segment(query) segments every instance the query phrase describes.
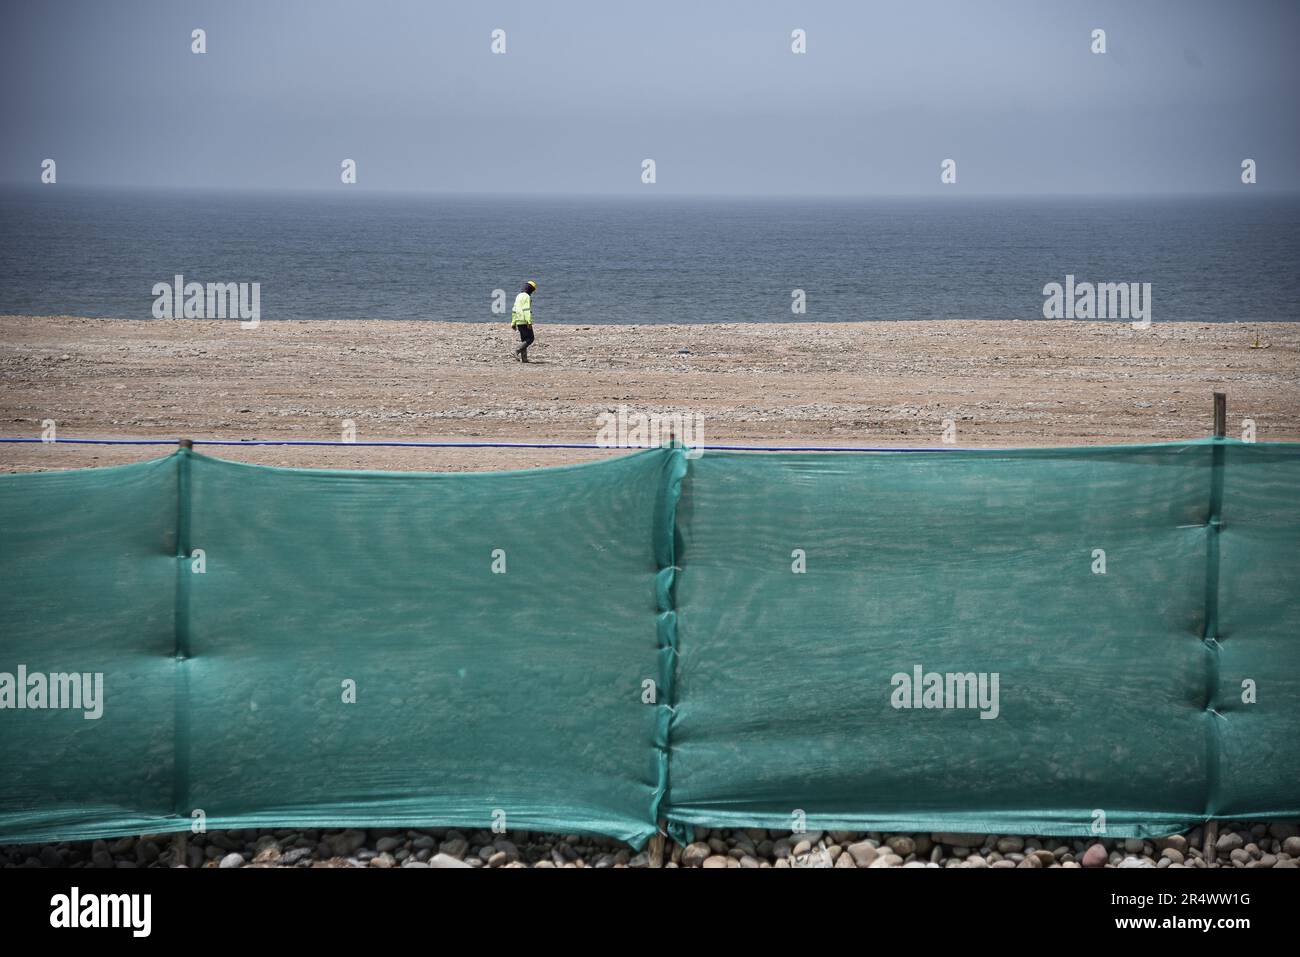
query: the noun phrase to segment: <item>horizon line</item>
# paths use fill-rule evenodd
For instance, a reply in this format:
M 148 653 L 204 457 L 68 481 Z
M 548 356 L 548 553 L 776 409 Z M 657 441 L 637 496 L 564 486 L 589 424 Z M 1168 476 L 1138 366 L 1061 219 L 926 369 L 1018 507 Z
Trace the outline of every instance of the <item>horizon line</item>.
M 74 191 L 106 192 L 313 195 L 345 196 L 352 192 L 374 196 L 483 199 L 615 199 L 652 201 L 656 196 L 679 199 L 762 200 L 1003 199 L 1137 199 L 1222 198 L 1241 195 L 1241 187 L 1216 190 L 1101 191 L 1068 192 L 1054 191 L 984 191 L 968 192 L 941 188 L 924 192 L 766 192 L 720 192 L 667 190 L 585 191 L 494 191 L 372 187 L 355 185 L 321 186 L 299 186 L 165 185 L 126 183 L 112 184 L 104 183 L 48 184 L 0 180 L 0 189 L 35 192 L 53 185 Z M 1300 197 L 1300 189 L 1250 186 L 1246 194 L 1265 193 L 1271 197 Z

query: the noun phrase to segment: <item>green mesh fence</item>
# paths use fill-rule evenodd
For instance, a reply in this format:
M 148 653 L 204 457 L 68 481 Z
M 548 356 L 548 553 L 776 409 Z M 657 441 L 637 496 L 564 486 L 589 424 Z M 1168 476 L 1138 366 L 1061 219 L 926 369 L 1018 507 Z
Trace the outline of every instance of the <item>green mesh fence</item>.
M 586 465 L 512 473 L 423 474 L 269 469 L 190 454 L 114 468 L 0 477 L 0 841 L 14 842 L 181 830 L 201 811 L 206 827 L 444 826 L 598 832 L 641 844 L 661 822 L 681 838 L 695 825 L 1086 834 L 1157 836 L 1212 818 L 1300 817 L 1300 446 L 1209 441 L 1150 446 L 993 452 L 748 455 L 659 449 Z

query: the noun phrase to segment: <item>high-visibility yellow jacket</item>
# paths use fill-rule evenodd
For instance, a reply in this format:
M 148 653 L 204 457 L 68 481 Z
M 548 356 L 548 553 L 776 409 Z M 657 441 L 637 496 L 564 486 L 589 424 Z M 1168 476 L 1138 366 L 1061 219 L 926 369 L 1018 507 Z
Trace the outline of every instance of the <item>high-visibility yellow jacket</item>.
M 520 292 L 515 299 L 512 312 L 512 327 L 532 324 L 531 307 L 531 296 L 525 292 Z

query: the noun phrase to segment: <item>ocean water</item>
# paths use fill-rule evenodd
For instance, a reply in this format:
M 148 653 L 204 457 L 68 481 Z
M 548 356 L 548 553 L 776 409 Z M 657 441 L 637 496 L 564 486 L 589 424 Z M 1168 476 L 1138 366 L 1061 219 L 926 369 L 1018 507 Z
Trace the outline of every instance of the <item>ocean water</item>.
M 260 283 L 261 319 L 361 319 L 507 320 L 492 312 L 494 290 L 503 289 L 508 304 L 525 278 L 539 282 L 533 310 L 539 323 L 663 323 L 1042 318 L 1045 283 L 1150 282 L 1153 321 L 1300 320 L 1300 198 L 1243 192 L 1208 198 L 994 198 L 866 199 L 510 198 L 380 194 L 346 189 L 314 194 L 78 190 L 60 185 L 0 191 L 0 313 L 65 314 L 120 318 L 151 318 L 155 284 L 182 274 L 187 281 Z M 794 290 L 804 290 L 806 313 L 792 313 Z

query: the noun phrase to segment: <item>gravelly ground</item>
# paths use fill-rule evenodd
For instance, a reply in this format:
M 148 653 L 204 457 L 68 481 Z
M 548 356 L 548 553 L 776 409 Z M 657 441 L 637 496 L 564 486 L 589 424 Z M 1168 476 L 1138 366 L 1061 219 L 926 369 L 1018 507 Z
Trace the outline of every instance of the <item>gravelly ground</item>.
M 196 320 L 136 321 L 0 316 L 0 434 L 39 436 L 43 420 L 53 419 L 62 437 L 196 437 L 340 439 L 343 420 L 355 421 L 358 440 L 421 439 L 469 441 L 595 441 L 599 414 L 625 406 L 634 411 L 682 411 L 703 415 L 705 442 L 911 446 L 939 444 L 944 418 L 955 421 L 957 444 L 980 446 L 1070 445 L 1180 439 L 1205 435 L 1211 427 L 1211 392 L 1227 391 L 1231 434 L 1250 417 L 1261 440 L 1300 440 L 1300 323 L 1213 324 L 1158 323 L 1143 331 L 1122 323 L 949 321 L 743 325 L 538 327 L 535 361 L 525 366 L 511 360 L 509 329 L 503 324 L 360 321 L 277 322 L 242 331 L 237 323 Z M 562 464 L 611 454 L 578 450 L 418 450 L 353 446 L 349 448 L 222 448 L 208 453 L 271 465 L 436 470 L 515 468 Z M 0 445 L 0 472 L 106 465 L 161 455 L 160 448 Z
M 1294 823 L 1255 824 L 1224 822 L 1207 856 L 1202 829 L 1154 840 L 1086 839 L 942 833 L 922 834 L 882 834 L 877 832 L 811 831 L 799 834 L 759 829 L 696 831 L 696 840 L 685 847 L 669 842 L 658 852 L 653 843 L 639 852 L 619 842 L 583 836 L 446 830 L 334 830 L 218 831 L 186 838 L 184 866 L 218 868 L 257 867 L 426 867 L 767 868 L 1075 868 L 1079 867 L 1160 868 L 1300 868 L 1300 831 Z M 170 836 L 150 835 L 107 841 L 0 847 L 0 865 L 12 867 L 132 868 L 177 866 L 178 846 Z

